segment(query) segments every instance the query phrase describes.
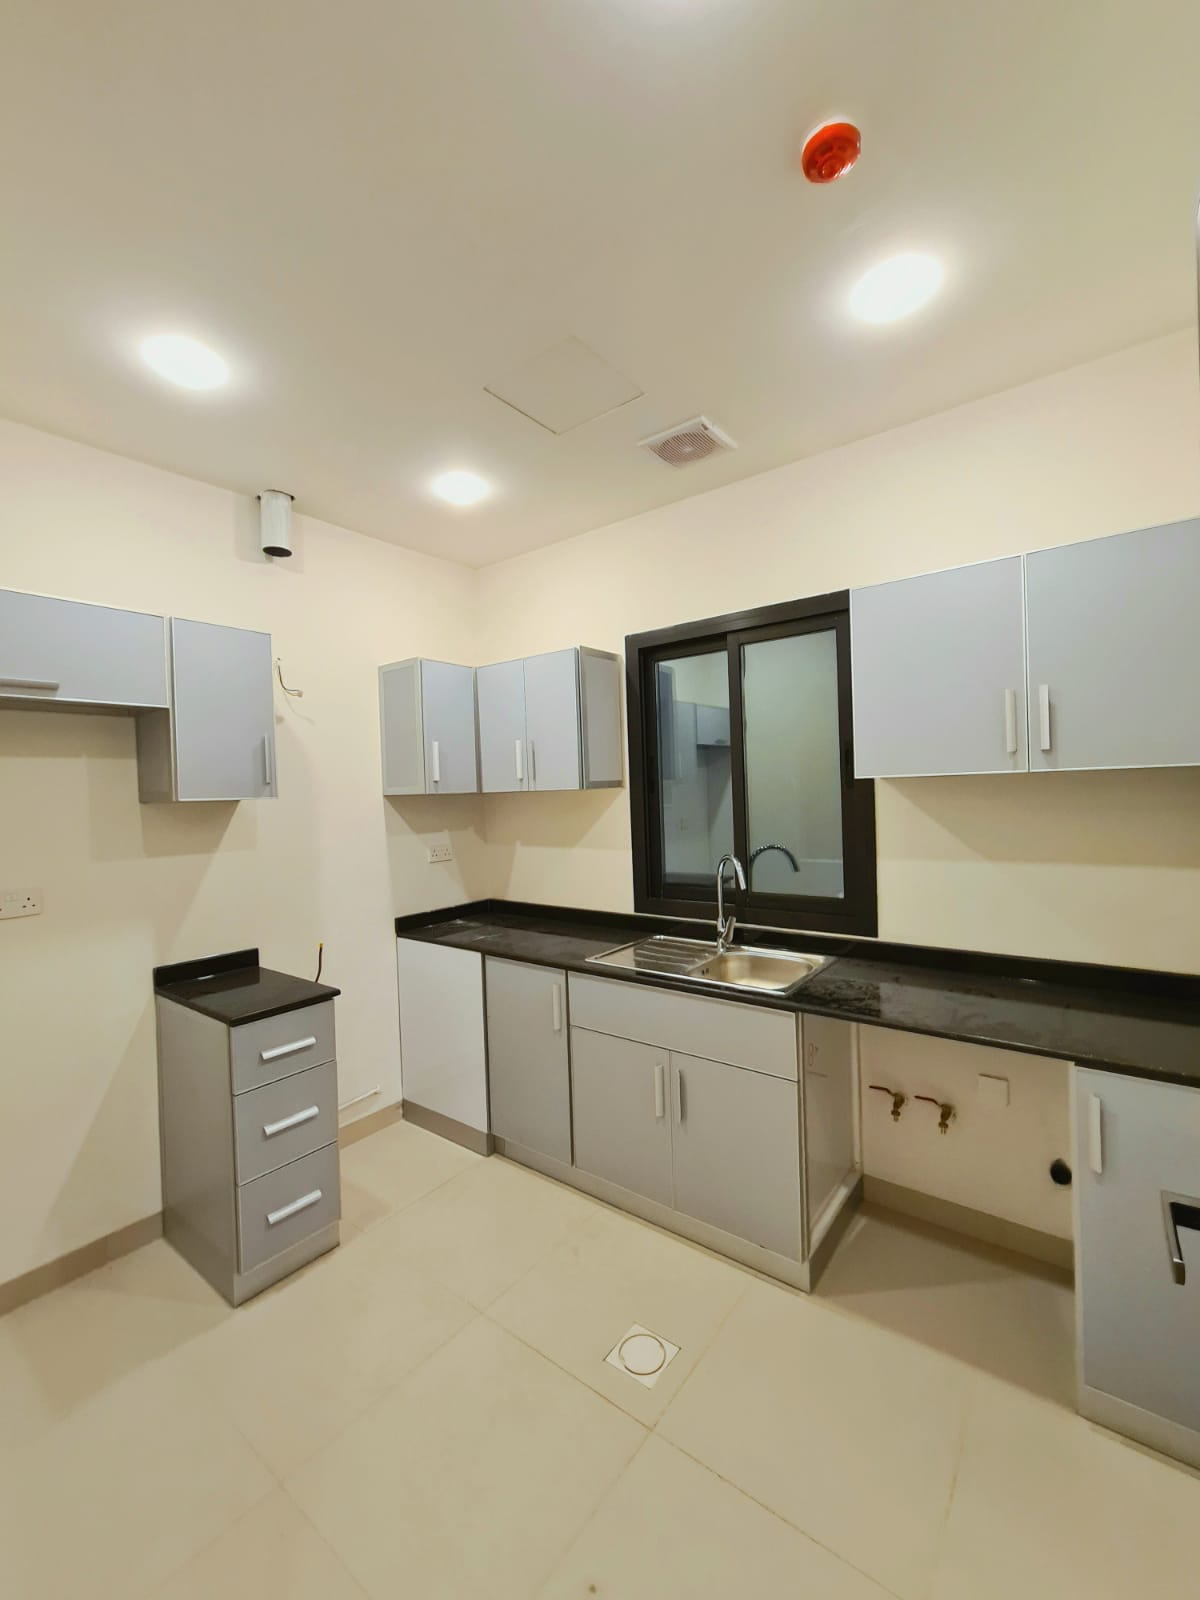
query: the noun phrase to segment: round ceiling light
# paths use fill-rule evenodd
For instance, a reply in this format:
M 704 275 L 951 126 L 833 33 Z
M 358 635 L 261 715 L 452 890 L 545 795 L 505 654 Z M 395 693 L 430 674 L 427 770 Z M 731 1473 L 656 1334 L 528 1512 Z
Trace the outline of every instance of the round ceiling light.
M 905 252 L 884 260 L 864 274 L 852 288 L 849 299 L 850 310 L 858 319 L 875 324 L 890 323 L 913 313 L 935 295 L 944 281 L 944 270 L 940 262 L 930 255 L 913 252 Z
M 485 498 L 490 491 L 489 483 L 477 474 L 463 470 L 450 470 L 433 479 L 431 486 L 433 494 L 450 504 L 463 507 L 472 505 Z
M 196 390 L 212 389 L 223 385 L 229 377 L 229 365 L 221 356 L 199 341 L 182 334 L 161 334 L 145 338 L 140 347 L 140 354 L 148 366 L 160 376 L 179 386 Z
M 820 125 L 807 136 L 801 150 L 801 170 L 808 181 L 820 185 L 832 182 L 844 175 L 855 165 L 861 152 L 861 135 L 858 127 L 847 121 L 835 121 Z

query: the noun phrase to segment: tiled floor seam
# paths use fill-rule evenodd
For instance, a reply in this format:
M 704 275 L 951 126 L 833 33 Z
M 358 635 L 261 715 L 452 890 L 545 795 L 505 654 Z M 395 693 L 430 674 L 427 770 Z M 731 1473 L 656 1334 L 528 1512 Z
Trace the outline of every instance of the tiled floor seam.
M 664 1434 L 660 1434 L 661 1439 L 738 1494 L 750 1501 L 793 1532 L 797 1532 L 847 1568 L 855 1572 L 894 1600 L 923 1600 L 919 1596 L 901 1594 L 851 1560 L 839 1550 L 828 1544 L 760 1499 L 736 1481 L 725 1476 L 709 1462 L 696 1455 L 685 1446 Z
M 706 1355 L 712 1348 L 733 1313 L 741 1303 L 749 1289 L 749 1283 L 741 1287 L 726 1311 L 718 1321 L 699 1353 L 694 1363 L 680 1383 L 679 1387 L 671 1397 L 664 1409 L 652 1425 L 652 1431 L 657 1432 L 659 1425 L 679 1399 L 699 1369 Z
M 650 1431 L 646 1430 L 637 1447 L 580 1525 L 565 1541 L 530 1592 L 530 1600 L 534 1600 L 540 1595 L 563 1561 L 599 1515 L 610 1498 L 615 1493 L 649 1441 Z
M 604 1393 L 590 1384 L 505 1324 L 484 1310 L 478 1313 L 491 1323 L 493 1327 L 514 1340 L 540 1359 L 544 1361 L 592 1395 L 601 1400 L 625 1419 L 635 1423 L 648 1435 L 653 1429 Z
M 331 1553 L 339 1566 L 365 1600 L 372 1600 L 369 1592 L 350 1568 L 338 1550 L 334 1547 L 318 1525 L 313 1520 L 306 1510 L 284 1485 L 280 1486 L 291 1506 L 295 1509 L 309 1528 L 313 1531 L 320 1541 Z
M 278 1492 L 281 1487 L 277 1479 L 274 1487 L 270 1488 L 221 1527 L 200 1545 L 156 1581 L 152 1588 L 141 1592 L 143 1600 L 151 1600 L 179 1575 L 243 1522 L 262 1507 L 272 1494 Z M 274 1479 L 275 1475 L 269 1468 L 265 1468 Z

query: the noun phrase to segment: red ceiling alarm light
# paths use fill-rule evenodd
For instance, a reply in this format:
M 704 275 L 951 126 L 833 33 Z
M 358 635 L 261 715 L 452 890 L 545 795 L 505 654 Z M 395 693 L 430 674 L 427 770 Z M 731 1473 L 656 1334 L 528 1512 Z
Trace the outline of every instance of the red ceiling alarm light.
M 808 135 L 803 146 L 801 156 L 801 168 L 806 179 L 815 184 L 827 184 L 841 177 L 854 166 L 861 152 L 861 134 L 857 126 L 844 120 L 821 125 Z

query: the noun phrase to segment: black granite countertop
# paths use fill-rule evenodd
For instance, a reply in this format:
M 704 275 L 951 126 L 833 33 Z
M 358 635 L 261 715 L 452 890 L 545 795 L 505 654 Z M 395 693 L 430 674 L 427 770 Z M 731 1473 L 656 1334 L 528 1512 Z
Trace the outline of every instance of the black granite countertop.
M 832 957 L 831 963 L 788 997 L 742 992 L 592 964 L 588 957 L 657 932 L 711 939 L 710 925 L 488 900 L 396 920 L 396 936 L 448 944 L 488 955 L 771 1007 L 1019 1051 L 1200 1088 L 1200 976 L 1100 966 L 750 929 L 741 930 L 738 942 L 806 950 Z
M 316 1004 L 340 995 L 339 989 L 260 966 L 258 949 L 249 949 L 153 969 L 156 993 L 230 1026 L 238 1026 Z

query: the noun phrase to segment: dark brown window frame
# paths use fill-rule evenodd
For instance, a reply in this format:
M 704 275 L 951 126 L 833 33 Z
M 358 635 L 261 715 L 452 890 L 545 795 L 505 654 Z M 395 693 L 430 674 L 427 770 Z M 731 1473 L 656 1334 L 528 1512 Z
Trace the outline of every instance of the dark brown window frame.
M 878 931 L 874 782 L 854 777 L 848 590 L 840 591 L 628 636 L 626 640 L 626 674 L 630 767 L 629 777 L 635 909 L 639 912 L 689 919 L 716 918 L 715 886 L 663 890 L 659 812 L 659 758 L 654 670 L 661 659 L 722 649 L 728 653 L 730 681 L 730 731 L 735 849 L 750 870 L 745 856 L 747 832 L 740 654 L 743 644 L 831 627 L 837 638 L 839 734 L 841 745 L 842 840 L 845 894 L 839 899 L 735 891 L 734 898 L 742 924 L 874 937 Z

